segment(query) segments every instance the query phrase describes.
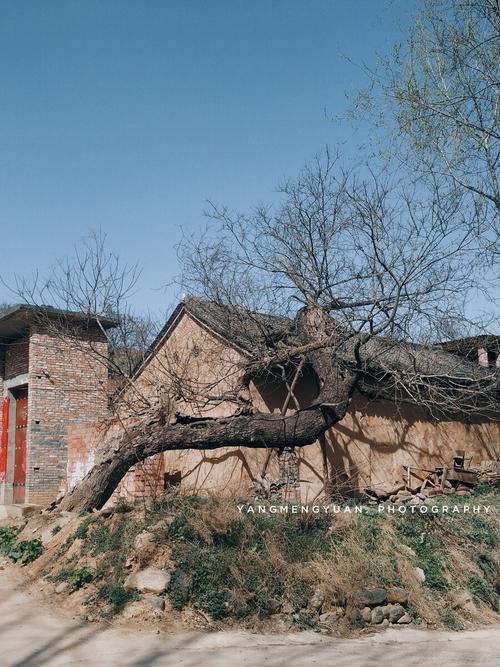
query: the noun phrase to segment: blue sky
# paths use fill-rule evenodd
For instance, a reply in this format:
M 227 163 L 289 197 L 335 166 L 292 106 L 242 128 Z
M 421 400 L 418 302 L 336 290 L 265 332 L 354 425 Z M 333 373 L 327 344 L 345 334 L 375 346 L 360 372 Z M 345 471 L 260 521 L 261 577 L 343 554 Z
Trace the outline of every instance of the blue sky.
M 272 200 L 274 187 L 284 176 L 293 176 L 303 163 L 326 145 L 342 143 L 344 152 L 353 157 L 360 139 L 349 127 L 327 119 L 346 110 L 345 92 L 365 84 L 361 70 L 343 57 L 369 62 L 400 38 L 399 28 L 406 23 L 413 3 L 400 0 L 252 0 L 0 0 L 0 219 L 2 256 L 0 274 L 8 282 L 14 272 L 29 273 L 36 268 L 46 270 L 92 228 L 101 228 L 108 236 L 110 246 L 128 262 L 138 261 L 144 268 L 135 302 L 140 310 L 165 311 L 176 297 L 175 291 L 159 289 L 177 273 L 174 246 L 183 231 L 189 234 L 204 225 L 203 212 L 207 198 L 240 209 Z M 0 301 L 13 298 L 0 286 Z

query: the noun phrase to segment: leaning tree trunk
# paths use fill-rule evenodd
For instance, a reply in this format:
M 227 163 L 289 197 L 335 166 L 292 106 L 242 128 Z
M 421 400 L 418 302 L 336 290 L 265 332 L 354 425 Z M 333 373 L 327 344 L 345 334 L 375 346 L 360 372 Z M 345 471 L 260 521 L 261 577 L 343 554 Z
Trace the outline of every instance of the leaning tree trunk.
M 124 476 L 131 467 L 153 455 L 167 451 L 192 450 L 211 450 L 223 447 L 276 448 L 301 446 L 310 444 L 344 417 L 354 390 L 356 376 L 333 364 L 329 354 L 325 351 L 317 353 L 318 359 L 312 360 L 319 377 L 321 387 L 319 396 L 315 404 L 288 416 L 265 414 L 261 413 L 220 418 L 195 419 L 172 424 L 166 422 L 158 415 L 104 443 L 90 472 L 74 489 L 63 497 L 58 506 L 60 510 L 87 511 L 101 508 L 111 496 Z
M 288 350 L 288 358 L 305 354 L 318 376 L 320 389 L 315 404 L 288 416 L 265 414 L 242 415 L 223 418 L 183 419 L 171 425 L 158 415 L 105 443 L 99 452 L 95 465 L 83 480 L 60 501 L 59 508 L 67 510 L 90 510 L 104 506 L 128 470 L 134 465 L 158 453 L 176 450 L 210 450 L 224 447 L 275 448 L 309 445 L 345 416 L 355 387 L 359 387 L 367 395 L 394 401 L 408 400 L 450 417 L 484 414 L 491 419 L 498 419 L 498 392 L 500 388 L 500 374 L 440 350 L 385 339 L 353 337 L 341 346 L 333 345 L 334 337 L 325 335 L 322 342 Z M 317 331 L 322 322 L 314 322 Z

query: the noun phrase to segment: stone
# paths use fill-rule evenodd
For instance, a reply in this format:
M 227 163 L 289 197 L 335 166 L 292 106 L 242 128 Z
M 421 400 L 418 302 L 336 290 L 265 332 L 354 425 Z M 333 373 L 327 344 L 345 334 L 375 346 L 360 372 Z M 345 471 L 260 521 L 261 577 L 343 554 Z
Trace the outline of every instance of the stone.
M 386 628 L 390 626 L 390 621 L 386 618 L 385 617 L 381 625 L 384 628 Z
M 374 588 L 361 591 L 357 593 L 355 601 L 358 607 L 363 607 L 367 606 L 374 607 L 383 604 L 386 599 L 386 590 L 381 588 Z
M 380 624 L 383 622 L 384 618 L 384 614 L 381 607 L 376 607 L 372 610 L 371 615 L 371 623 L 374 624 Z
M 320 615 L 319 619 L 321 623 L 327 624 L 331 624 L 337 621 L 344 616 L 344 608 L 339 607 L 324 613 Z
M 366 623 L 370 623 L 371 621 L 371 608 L 367 606 L 362 609 L 361 614 L 362 618 Z
M 146 568 L 135 573 L 129 575 L 125 581 L 124 586 L 125 590 L 131 590 L 136 589 L 145 593 L 154 593 L 159 594 L 165 591 L 170 581 L 171 576 L 170 573 L 164 570 L 155 568 Z
M 403 500 L 410 499 L 412 498 L 412 494 L 410 491 L 404 490 L 400 490 L 396 495 L 397 500 Z
M 408 613 L 405 613 L 402 617 L 398 619 L 397 623 L 400 624 L 410 624 L 411 622 L 411 618 Z
M 361 613 L 359 609 L 353 609 L 349 614 L 349 619 L 351 623 L 360 623 L 363 621 Z
M 146 597 L 140 600 L 129 603 L 122 612 L 122 618 L 129 620 L 139 618 L 149 621 L 160 620 L 163 616 L 163 612 L 149 603 Z
M 381 607 L 385 619 L 387 619 L 389 618 L 390 612 L 393 606 L 392 604 L 388 604 Z
M 395 623 L 406 614 L 404 607 L 399 604 L 394 604 L 391 608 L 389 612 L 389 620 L 391 623 Z
M 155 537 L 153 533 L 147 531 L 143 531 L 137 535 L 134 541 L 134 550 L 141 550 L 150 545 L 154 543 Z
M 423 569 L 419 567 L 415 567 L 415 574 L 417 579 L 420 583 L 424 583 L 426 579 L 424 570 Z
M 165 599 L 164 597 L 156 596 L 148 596 L 143 599 L 154 609 L 156 609 L 160 611 L 164 611 L 165 607 Z
M 430 498 L 430 497 L 434 497 L 442 495 L 442 491 L 440 489 L 434 488 L 427 488 L 425 491 L 426 496 Z
M 56 586 L 54 590 L 56 594 L 60 594 L 68 590 L 69 588 L 69 583 L 67 582 L 61 582 Z
M 390 603 L 403 604 L 407 604 L 408 600 L 408 592 L 404 588 L 398 587 L 392 587 L 387 589 L 387 601 Z
M 113 506 L 109 506 L 100 510 L 99 514 L 103 517 L 108 518 L 114 514 L 115 509 Z
M 316 610 L 316 611 L 320 610 L 321 606 L 322 606 L 325 599 L 325 593 L 320 589 L 316 589 L 313 595 L 309 601 L 308 606 L 312 609 Z

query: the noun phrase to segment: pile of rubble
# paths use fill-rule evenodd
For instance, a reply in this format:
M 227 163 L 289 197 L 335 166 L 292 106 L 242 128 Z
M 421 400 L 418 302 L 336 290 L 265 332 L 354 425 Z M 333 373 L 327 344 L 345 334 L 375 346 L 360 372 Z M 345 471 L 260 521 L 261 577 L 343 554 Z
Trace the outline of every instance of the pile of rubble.
M 481 462 L 481 465 L 478 477 L 480 483 L 484 483 L 500 487 L 500 461 L 491 460 L 485 461 L 487 460 Z
M 365 493 L 368 498 L 368 504 L 376 504 L 382 502 L 390 502 L 396 504 L 426 504 L 433 498 L 445 495 L 465 496 L 474 495 L 474 491 L 471 485 L 459 484 L 454 486 L 451 482 L 445 481 L 442 488 L 439 486 L 433 486 L 424 483 L 410 487 L 405 485 L 401 485 L 391 489 L 384 488 L 366 489 Z
M 402 625 L 411 623 L 412 620 L 405 607 L 408 603 L 408 594 L 405 589 L 397 587 L 391 587 L 389 588 L 375 588 L 358 592 L 354 601 L 354 608 L 349 615 L 351 622 L 364 624 L 379 625 L 386 627 L 392 624 Z

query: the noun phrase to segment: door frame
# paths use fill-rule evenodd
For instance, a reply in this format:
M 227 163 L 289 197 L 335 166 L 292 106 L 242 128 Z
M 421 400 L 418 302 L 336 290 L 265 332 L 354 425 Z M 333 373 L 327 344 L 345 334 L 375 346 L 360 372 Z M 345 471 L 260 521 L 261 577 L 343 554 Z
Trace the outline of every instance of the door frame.
M 15 448 L 16 394 L 17 390 L 24 388 L 28 388 L 28 412 L 29 410 L 29 375 L 26 373 L 4 381 L 4 392 L 2 398 L 7 396 L 10 400 L 9 413 L 8 448 L 7 449 L 7 472 L 5 482 L 0 483 L 0 504 L 9 505 L 13 504 Z M 26 436 L 26 466 L 27 478 L 29 469 L 28 463 L 29 459 L 29 411 L 28 414 L 28 424 Z M 26 494 L 24 501 L 26 503 Z

